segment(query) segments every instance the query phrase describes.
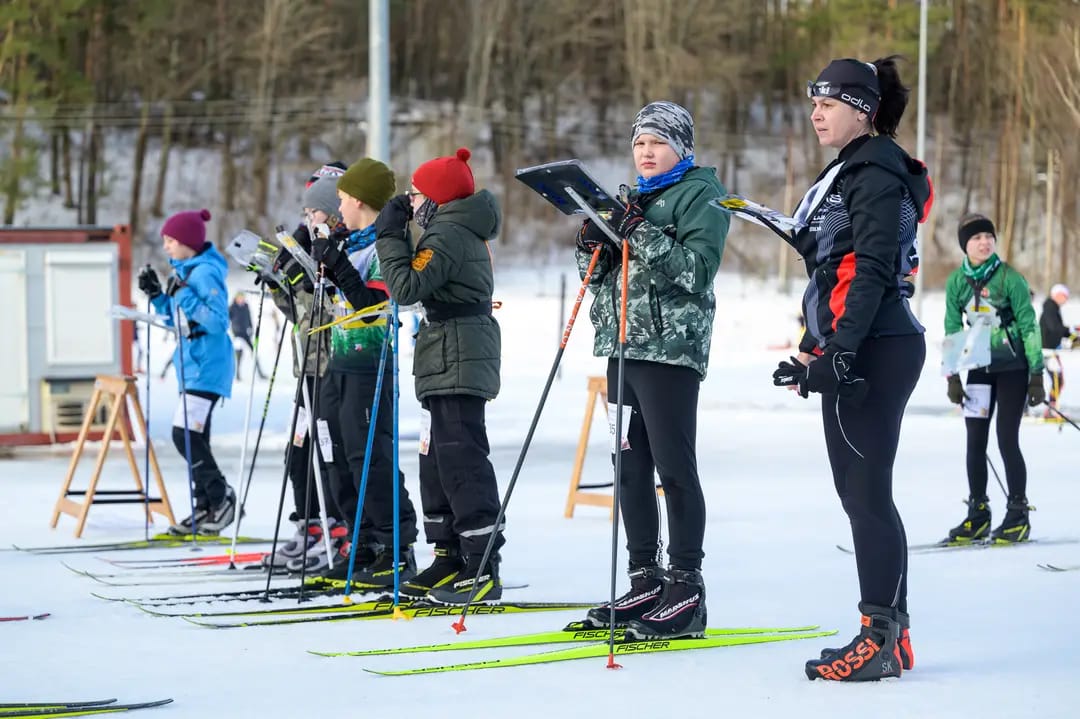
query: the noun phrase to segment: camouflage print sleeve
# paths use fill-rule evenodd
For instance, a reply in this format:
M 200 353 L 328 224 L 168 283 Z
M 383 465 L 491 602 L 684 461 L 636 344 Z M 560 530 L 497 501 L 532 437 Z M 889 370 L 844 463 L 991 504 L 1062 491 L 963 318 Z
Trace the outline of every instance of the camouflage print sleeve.
M 595 294 L 598 293 L 605 277 L 612 267 L 611 260 L 611 253 L 602 251 L 594 269 L 592 278 L 589 285 L 589 289 Z M 584 281 L 585 275 L 591 260 L 591 254 L 579 250 L 575 250 L 575 258 L 581 280 Z
M 704 182 L 699 187 L 682 194 L 674 211 L 675 238 L 673 239 L 661 229 L 647 222 L 641 224 L 629 239 L 631 252 L 652 270 L 664 275 L 673 283 L 689 293 L 699 293 L 711 286 L 720 265 L 729 224 L 728 216 L 711 208 L 709 202 L 720 195 L 716 188 Z

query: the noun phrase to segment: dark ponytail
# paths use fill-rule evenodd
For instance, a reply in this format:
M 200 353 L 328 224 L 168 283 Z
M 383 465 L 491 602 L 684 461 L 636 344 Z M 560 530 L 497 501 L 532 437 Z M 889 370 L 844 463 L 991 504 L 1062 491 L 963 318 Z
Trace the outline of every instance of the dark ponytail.
M 881 95 L 880 104 L 873 120 L 874 129 L 880 134 L 891 137 L 895 137 L 900 120 L 906 108 L 910 91 L 901 81 L 896 61 L 903 58 L 898 55 L 892 55 L 887 57 L 878 59 L 872 63 L 877 69 L 878 82 Z

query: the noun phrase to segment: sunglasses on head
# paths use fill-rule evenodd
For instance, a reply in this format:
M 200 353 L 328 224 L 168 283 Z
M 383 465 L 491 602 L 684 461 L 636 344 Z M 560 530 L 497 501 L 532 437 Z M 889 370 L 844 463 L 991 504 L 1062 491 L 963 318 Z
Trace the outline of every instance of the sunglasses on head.
M 830 98 L 839 96 L 844 89 L 856 87 L 874 91 L 862 85 L 844 85 L 827 81 L 808 81 L 806 92 L 808 98 L 821 97 L 828 97 Z

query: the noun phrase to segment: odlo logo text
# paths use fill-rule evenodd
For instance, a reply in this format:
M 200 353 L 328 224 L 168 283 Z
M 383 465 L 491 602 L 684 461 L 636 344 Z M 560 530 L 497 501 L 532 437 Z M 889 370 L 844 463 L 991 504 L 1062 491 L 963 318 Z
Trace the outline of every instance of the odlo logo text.
M 846 93 L 842 93 L 841 97 L 844 101 L 854 105 L 859 108 L 868 113 L 870 113 L 872 108 L 871 108 L 870 104 L 860 98 L 852 96 Z

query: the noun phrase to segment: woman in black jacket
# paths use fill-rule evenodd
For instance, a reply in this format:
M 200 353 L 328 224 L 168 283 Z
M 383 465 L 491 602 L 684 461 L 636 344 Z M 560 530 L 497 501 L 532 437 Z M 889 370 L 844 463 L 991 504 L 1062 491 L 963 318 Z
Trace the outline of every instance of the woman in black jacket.
M 907 102 L 908 90 L 901 83 L 893 57 L 867 63 L 852 59 L 833 60 L 808 87 L 812 123 L 822 145 L 840 150 L 802 200 L 795 215 L 801 226 L 790 241 L 803 258 L 810 280 L 804 296 L 803 311 L 807 326 L 798 357 L 779 364 L 773 384 L 791 387 L 807 398 L 808 392 L 820 392 L 826 446 L 836 489 L 851 523 L 861 594 L 862 631 L 845 647 L 823 651 L 820 658 L 806 662 L 807 677 L 857 682 L 898 676 L 913 663 L 907 627 L 907 544 L 903 526 L 892 497 L 892 474 L 903 413 L 925 360 L 924 330 L 908 306 L 917 269 L 916 227 L 929 210 L 932 192 L 925 166 L 909 157 L 892 139 Z

